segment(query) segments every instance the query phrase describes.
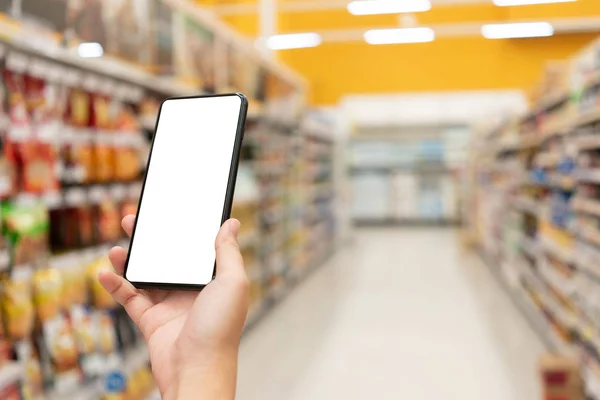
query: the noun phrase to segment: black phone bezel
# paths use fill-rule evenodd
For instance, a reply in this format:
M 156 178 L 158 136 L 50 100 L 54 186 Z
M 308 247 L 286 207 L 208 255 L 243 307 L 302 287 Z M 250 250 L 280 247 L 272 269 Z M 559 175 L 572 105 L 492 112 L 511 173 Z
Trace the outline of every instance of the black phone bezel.
M 145 187 L 150 165 L 160 117 L 164 103 L 168 101 L 201 98 L 207 98 L 235 96 L 240 98 L 241 103 L 237 129 L 234 145 L 223 209 L 221 225 L 230 218 L 241 151 L 248 106 L 248 100 L 242 93 L 228 93 L 226 94 L 202 95 L 175 97 L 171 97 L 163 100 L 160 106 L 155 126 L 155 133 L 152 140 L 141 191 L 137 209 L 135 222 L 133 228 L 123 272 L 123 277 L 135 287 L 139 289 L 189 290 L 200 290 L 210 283 L 204 284 L 190 284 L 147 282 L 140 282 L 132 281 L 127 278 L 127 271 L 131 250 L 135 237 L 135 233 Z M 211 281 L 215 279 L 216 275 L 216 259 Z

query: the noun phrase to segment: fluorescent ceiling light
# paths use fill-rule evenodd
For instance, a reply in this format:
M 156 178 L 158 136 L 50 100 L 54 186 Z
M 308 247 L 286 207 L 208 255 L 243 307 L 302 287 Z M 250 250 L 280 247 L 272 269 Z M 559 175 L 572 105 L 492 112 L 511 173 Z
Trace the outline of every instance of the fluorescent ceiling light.
M 530 23 L 518 23 L 496 24 L 489 24 L 482 26 L 481 32 L 484 37 L 488 39 L 528 38 L 553 36 L 554 30 L 553 26 L 547 22 L 532 22 Z
M 423 12 L 427 11 L 431 9 L 431 5 L 429 0 L 357 0 L 349 2 L 347 8 L 350 13 L 354 15 L 365 15 L 388 14 Z
M 78 45 L 77 51 L 79 56 L 85 58 L 93 58 L 102 57 L 104 53 L 103 48 L 101 44 L 96 42 L 85 42 Z
M 435 33 L 431 28 L 425 27 L 420 27 L 418 28 L 406 28 L 380 29 L 370 30 L 364 33 L 364 38 L 367 43 L 375 45 L 384 44 L 415 43 L 430 42 L 435 39 Z
M 545 4 L 556 3 L 573 2 L 577 0 L 493 0 L 494 4 L 498 6 L 517 6 L 526 5 Z
M 296 34 L 285 34 L 272 36 L 267 39 L 266 44 L 269 49 L 276 50 L 293 49 L 315 47 L 322 43 L 322 39 L 320 35 L 316 33 L 298 33 Z

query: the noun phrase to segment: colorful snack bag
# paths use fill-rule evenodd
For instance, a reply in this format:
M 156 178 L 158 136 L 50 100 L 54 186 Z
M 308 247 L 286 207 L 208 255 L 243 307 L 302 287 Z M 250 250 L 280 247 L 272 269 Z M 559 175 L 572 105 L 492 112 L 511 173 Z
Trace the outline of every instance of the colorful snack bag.
M 57 317 L 64 305 L 62 297 L 63 293 L 63 286 L 62 275 L 58 270 L 51 268 L 37 270 L 33 276 L 33 288 L 34 302 L 36 307 L 38 318 L 42 323 Z
M 115 124 L 114 118 L 111 114 L 111 102 L 107 95 L 96 94 L 91 95 L 92 107 L 92 111 L 90 121 L 90 126 L 96 129 L 101 133 L 105 133 L 114 128 Z
M 48 243 L 49 217 L 47 210 L 43 204 L 39 204 L 30 206 L 8 202 L 3 203 L 1 207 L 4 233 L 12 246 L 12 255 L 13 265 L 20 265 L 34 262 L 41 256 L 47 253 Z
M 102 270 L 113 270 L 112 266 L 107 256 L 104 256 L 90 263 L 87 268 L 88 272 L 88 281 L 91 289 L 92 303 L 97 309 L 106 309 L 113 308 L 116 304 L 112 297 L 100 284 L 97 279 L 98 273 Z
M 78 140 L 74 142 L 67 144 L 64 149 L 64 168 L 63 181 L 67 184 L 84 184 L 92 182 L 94 178 L 94 154 L 93 147 L 89 141 L 83 140 Z
M 73 87 L 69 89 L 67 102 L 65 122 L 71 126 L 81 128 L 90 126 L 90 117 L 91 103 L 90 94 L 78 87 Z
M 38 353 L 32 342 L 29 340 L 23 340 L 15 343 L 15 350 L 18 362 L 24 367 L 25 373 L 25 378 L 22 387 L 23 399 L 26 400 L 40 399 L 43 391 L 43 377 Z
M 114 167 L 115 151 L 113 145 L 107 141 L 101 140 L 95 144 L 93 151 L 93 165 L 92 163 L 93 179 L 95 182 L 104 183 L 112 181 L 115 175 Z
M 50 365 L 53 372 L 54 385 L 59 388 L 69 386 L 65 383 L 61 382 L 61 380 L 68 382 L 74 380 L 78 381 L 80 373 L 78 359 L 79 355 L 75 338 L 71 322 L 66 314 L 60 312 L 56 317 L 50 320 L 46 321 L 42 324 L 42 332 L 45 347 L 48 353 Z
M 30 277 L 24 276 L 3 280 L 2 305 L 2 311 L 4 318 L 5 333 L 7 337 L 13 340 L 21 340 L 29 337 L 33 329 L 35 319 Z
M 137 179 L 140 174 L 140 155 L 139 150 L 134 147 L 122 146 L 116 148 L 115 153 L 115 178 L 121 182 L 125 182 Z
M 79 305 L 75 305 L 71 307 L 71 318 L 73 323 L 75 338 L 78 350 L 81 355 L 87 355 L 93 353 L 96 349 L 95 336 L 96 336 L 91 313 L 85 306 Z
M 97 350 L 104 355 L 109 355 L 115 353 L 117 349 L 117 343 L 116 330 L 114 322 L 110 315 L 105 311 L 96 311 L 94 314 L 94 323 L 96 327 L 97 335 Z
M 14 382 L 14 383 L 9 384 L 1 388 L 0 389 L 0 398 L 4 400 L 21 400 L 21 393 L 18 382 Z
M 120 224 L 121 220 L 121 213 L 116 203 L 110 199 L 103 199 L 98 206 L 98 238 L 101 243 L 118 240 L 121 236 L 122 229 Z
M 25 141 L 19 145 L 19 149 L 22 166 L 22 179 L 21 186 L 24 191 L 31 193 L 41 193 L 58 190 L 59 186 L 59 178 L 57 172 L 58 156 L 57 151 L 54 145 L 49 143 L 45 143 L 33 138 Z

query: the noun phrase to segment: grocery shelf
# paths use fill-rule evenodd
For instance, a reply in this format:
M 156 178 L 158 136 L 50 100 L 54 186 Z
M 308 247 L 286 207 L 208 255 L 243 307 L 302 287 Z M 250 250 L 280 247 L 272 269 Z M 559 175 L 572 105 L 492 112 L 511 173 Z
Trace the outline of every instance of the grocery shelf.
M 590 399 L 600 400 L 600 372 L 598 355 L 600 351 L 600 308 L 596 300 L 600 285 L 600 172 L 598 161 L 600 146 L 600 64 L 593 71 L 576 67 L 564 73 L 574 75 L 569 82 L 586 82 L 582 85 L 553 91 L 537 102 L 525 116 L 512 116 L 501 123 L 483 130 L 473 141 L 470 166 L 471 170 L 472 194 L 470 225 L 485 263 L 507 290 L 531 324 L 550 349 L 580 360 L 586 379 L 586 392 Z M 598 51 L 598 42 L 592 46 L 592 51 Z M 571 62 L 577 67 L 577 57 Z
M 444 166 L 434 166 L 418 168 L 419 167 L 410 167 L 408 166 L 404 167 L 400 166 L 396 167 L 392 166 L 354 166 L 349 169 L 350 174 L 354 175 L 372 173 L 385 174 L 400 173 L 404 172 L 414 174 L 420 174 L 424 175 L 435 174 L 450 174 L 454 172 L 452 169 Z
M 547 322 L 540 314 L 539 310 L 527 295 L 523 292 L 508 285 L 507 281 L 501 274 L 500 266 L 496 263 L 484 252 L 480 250 L 479 254 L 483 263 L 494 277 L 515 305 L 527 317 L 526 319 L 530 326 L 544 342 L 547 347 L 551 349 L 558 349 L 560 346 L 560 341 L 556 338 L 550 335 Z
M 596 229 L 584 228 L 579 228 L 574 231 L 577 233 L 577 236 L 585 241 L 590 243 L 596 246 L 600 246 L 600 230 Z
M 596 183 L 600 184 L 600 169 L 585 169 L 581 168 L 576 170 L 574 174 L 577 181 L 591 183 Z
M 117 245 L 128 248 L 129 240 L 124 238 L 119 222 L 123 215 L 135 212 L 141 189 L 147 151 L 153 134 L 159 104 L 165 97 L 206 93 L 198 84 L 154 75 L 146 69 L 107 54 L 99 59 L 84 59 L 55 41 L 40 40 L 28 30 L 15 29 L 15 22 L 2 19 L 0 23 L 0 55 L 5 69 L 19 76 L 29 75 L 65 93 L 64 111 L 52 110 L 52 121 L 47 124 L 32 120 L 27 127 L 9 117 L 0 118 L 4 162 L 7 157 L 7 144 L 28 145 L 40 141 L 48 155 L 45 166 L 52 174 L 52 185 L 31 189 L 22 182 L 23 165 L 17 165 L 14 180 L 5 164 L 0 169 L 0 190 L 3 230 L 11 230 L 10 243 L 6 234 L 0 241 L 0 269 L 5 277 L 0 284 L 3 297 L 8 284 L 26 283 L 26 289 L 19 287 L 27 302 L 33 303 L 33 296 L 28 296 L 34 283 L 40 287 L 52 278 L 81 280 L 85 289 L 84 299 L 57 312 L 56 320 L 36 322 L 22 339 L 8 329 L 0 339 L 1 344 L 35 343 L 36 351 L 0 356 L 0 388 L 17 380 L 32 379 L 23 372 L 22 364 L 39 363 L 44 386 L 36 399 L 63 400 L 96 400 L 110 397 L 105 382 L 109 373 L 118 372 L 128 378 L 141 370 L 149 372 L 149 355 L 143 339 L 121 308 L 101 296 L 96 278 L 99 268 L 112 268 L 106 256 L 111 247 Z M 252 296 L 248 327 L 255 324 L 292 290 L 299 278 L 323 263 L 306 261 L 332 250 L 333 240 L 323 240 L 316 255 L 310 241 L 318 235 L 331 238 L 336 234 L 333 213 L 326 213 L 328 229 L 313 226 L 300 217 L 312 203 L 305 193 L 318 193 L 327 209 L 334 210 L 335 188 L 327 169 L 333 158 L 332 128 L 319 125 L 319 136 L 315 136 L 302 96 L 306 83 L 285 67 L 259 54 L 252 46 L 225 27 L 207 23 L 227 39 L 227 44 L 248 47 L 243 53 L 266 69 L 271 84 L 285 87 L 285 93 L 276 89 L 255 102 L 252 98 L 243 147 L 243 166 L 239 170 L 233 214 L 243 222 L 238 244 L 248 265 Z M 115 336 L 108 340 L 105 331 L 93 336 L 110 342 L 109 355 L 94 367 L 94 372 L 84 371 L 84 359 L 92 351 L 76 348 L 78 373 L 66 384 L 55 381 L 53 359 L 48 350 L 52 327 L 64 324 L 64 332 L 76 335 L 66 322 L 83 309 L 84 328 L 109 329 Z M 131 165 L 121 166 L 123 149 L 135 153 L 136 176 L 123 177 L 117 174 Z M 166 0 L 166 4 L 205 22 L 206 16 L 184 1 Z M 110 121 L 103 127 L 96 120 L 102 111 L 100 100 L 111 104 Z M 66 120 L 71 108 L 90 110 L 85 121 Z M 32 225 L 21 224 L 37 217 L 38 207 L 44 215 Z M 109 164 L 112 170 L 107 178 L 99 172 Z M 144 398 L 151 400 L 161 398 L 155 390 Z M 3 90 L 9 94 L 6 84 L 10 77 L 3 75 Z M 37 318 L 37 304 L 32 304 L 32 319 Z M 269 191 L 262 192 L 264 180 L 271 184 Z M 23 255 L 16 251 L 22 237 Z M 299 147 L 296 155 L 289 156 L 293 146 Z M 322 167 L 317 180 L 315 165 Z M 84 96 L 89 104 L 76 103 Z M 115 116 L 111 107 L 124 112 Z M 17 359 L 6 363 L 4 357 Z
M 579 198 L 575 197 L 572 201 L 572 207 L 575 212 L 584 213 L 594 215 L 600 217 L 600 201 L 591 199 L 583 198 Z
M 374 218 L 355 218 L 353 223 L 357 226 L 447 226 L 451 227 L 460 225 L 460 219 L 430 218 L 380 218 L 382 219 Z

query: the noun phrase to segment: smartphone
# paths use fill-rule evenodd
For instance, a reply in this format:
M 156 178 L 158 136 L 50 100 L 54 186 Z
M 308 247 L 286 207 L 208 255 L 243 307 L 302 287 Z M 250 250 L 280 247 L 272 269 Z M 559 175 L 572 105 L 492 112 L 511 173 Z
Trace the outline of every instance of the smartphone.
M 240 94 L 169 98 L 161 104 L 144 180 L 124 271 L 125 278 L 138 288 L 187 289 L 201 289 L 215 278 L 216 266 L 215 238 L 221 226 L 230 216 L 248 103 L 246 98 Z

